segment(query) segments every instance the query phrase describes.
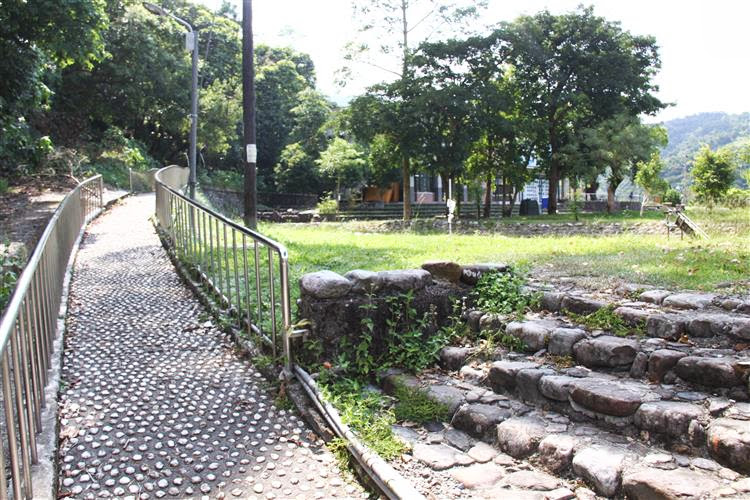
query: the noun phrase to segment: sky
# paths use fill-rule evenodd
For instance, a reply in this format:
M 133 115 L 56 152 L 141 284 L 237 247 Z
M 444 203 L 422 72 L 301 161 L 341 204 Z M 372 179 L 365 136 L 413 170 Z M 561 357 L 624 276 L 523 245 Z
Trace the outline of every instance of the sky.
M 750 111 L 750 32 L 748 26 L 750 15 L 750 0 L 593 0 L 583 3 L 593 5 L 596 14 L 621 23 L 622 27 L 634 34 L 655 36 L 660 49 L 662 67 L 654 81 L 660 88 L 657 95 L 662 101 L 674 104 L 647 121 L 660 122 L 697 113 L 718 111 L 737 113 Z M 279 46 L 290 46 L 311 56 L 315 64 L 319 90 L 336 102 L 341 103 L 362 92 L 367 86 L 389 78 L 388 73 L 373 67 L 359 66 L 352 80 L 343 88 L 336 84 L 336 73 L 343 65 L 343 49 L 346 43 L 357 38 L 357 25 L 352 19 L 351 0 L 253 0 L 253 27 L 255 42 Z M 581 0 L 488 0 L 488 6 L 477 23 L 482 26 L 513 19 L 522 14 L 533 14 L 545 8 L 556 14 L 574 10 Z M 197 0 L 210 7 L 217 8 L 222 0 Z M 241 0 L 230 0 L 241 16 Z

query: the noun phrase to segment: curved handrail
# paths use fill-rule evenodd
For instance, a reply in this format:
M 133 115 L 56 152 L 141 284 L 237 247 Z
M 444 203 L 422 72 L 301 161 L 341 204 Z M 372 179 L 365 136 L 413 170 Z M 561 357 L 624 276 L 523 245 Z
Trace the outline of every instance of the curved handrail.
M 57 319 L 62 297 L 68 262 L 87 222 L 100 213 L 103 207 L 103 182 L 100 174 L 80 183 L 66 195 L 51 217 L 20 276 L 0 322 L 0 368 L 6 433 L 4 446 L 0 450 L 0 472 L 5 470 L 5 455 L 3 448 L 7 447 L 10 460 L 12 490 L 14 498 L 32 498 L 30 465 L 38 462 L 36 436 L 42 429 L 41 409 L 46 405 L 44 393 L 52 358 L 53 346 L 57 331 Z M 4 472 L 0 476 L 0 498 L 8 498 L 7 480 Z
M 275 253 L 278 258 L 282 346 L 287 369 L 291 370 L 290 344 L 291 324 L 291 303 L 289 281 L 289 253 L 284 245 L 256 231 L 249 229 L 189 197 L 181 192 L 187 181 L 187 169 L 172 164 L 155 173 L 156 203 L 156 216 L 159 224 L 171 239 L 170 244 L 178 251 L 189 257 L 200 277 L 238 317 L 240 324 L 270 343 L 275 357 L 277 344 L 276 291 L 271 252 Z M 259 244 L 268 249 L 267 286 L 262 286 Z M 262 321 L 264 305 L 270 307 L 271 339 L 265 336 Z M 252 240 L 254 253 L 250 253 L 250 266 L 246 239 Z M 237 249 L 237 233 L 241 236 L 242 249 Z M 220 255 L 214 257 L 214 240 L 216 245 L 216 253 L 223 252 L 224 263 Z M 268 295 L 268 303 L 262 305 L 264 293 Z M 252 287 L 249 279 L 252 273 L 255 279 Z M 230 252 L 234 266 L 230 265 L 228 256 Z M 251 288 L 255 288 L 254 298 L 250 295 Z M 223 241 L 220 235 L 220 227 L 224 234 Z

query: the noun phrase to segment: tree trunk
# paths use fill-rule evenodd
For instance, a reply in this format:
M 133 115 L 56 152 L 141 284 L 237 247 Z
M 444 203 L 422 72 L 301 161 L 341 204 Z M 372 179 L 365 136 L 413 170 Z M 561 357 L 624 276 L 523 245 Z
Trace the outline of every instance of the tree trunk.
M 490 218 L 491 211 L 492 191 L 492 175 L 491 173 L 487 175 L 486 184 L 486 188 L 484 204 L 484 215 L 483 213 L 484 218 Z
M 548 214 L 552 215 L 557 213 L 557 196 L 559 177 L 559 166 L 556 160 L 551 160 L 548 177 L 549 186 L 548 195 Z
M 512 188 L 510 192 L 510 202 L 508 212 L 508 217 L 512 217 L 513 210 L 514 208 L 515 200 L 517 193 L 516 189 Z
M 647 203 L 648 199 L 648 197 L 646 193 L 645 192 L 642 196 L 642 200 L 640 210 L 640 214 L 641 218 L 643 216 L 645 204 Z
M 403 204 L 403 220 L 407 221 L 411 219 L 411 200 L 410 177 L 410 165 L 408 157 L 404 157 L 402 161 L 402 182 Z
M 615 205 L 616 201 L 615 200 L 615 193 L 616 187 L 610 182 L 607 187 L 607 213 L 610 214 L 614 213 L 616 208 Z
M 506 196 L 507 190 L 506 185 L 507 181 L 507 177 L 503 177 L 502 180 L 502 199 L 501 201 L 502 207 L 501 211 L 502 217 L 506 217 Z M 511 209 L 511 214 L 512 212 L 512 207 Z

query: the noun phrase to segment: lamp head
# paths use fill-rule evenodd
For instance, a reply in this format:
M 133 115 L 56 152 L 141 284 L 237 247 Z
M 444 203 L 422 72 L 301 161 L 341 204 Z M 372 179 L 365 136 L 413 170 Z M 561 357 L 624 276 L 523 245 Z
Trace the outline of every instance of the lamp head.
M 148 2 L 143 1 L 145 2 L 142 2 L 143 7 L 153 14 L 158 15 L 158 16 L 167 15 L 167 13 L 165 9 L 158 5 Z

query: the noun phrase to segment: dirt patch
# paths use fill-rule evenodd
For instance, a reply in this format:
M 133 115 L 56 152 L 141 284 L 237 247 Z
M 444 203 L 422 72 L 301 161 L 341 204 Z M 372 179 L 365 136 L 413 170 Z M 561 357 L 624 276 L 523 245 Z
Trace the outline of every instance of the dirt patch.
M 47 177 L 41 178 L 28 179 L 19 184 L 13 186 L 5 193 L 0 195 L 0 252 L 8 251 L 13 255 L 28 255 L 31 251 L 41 235 L 48 221 L 64 197 L 78 183 L 69 177 Z

